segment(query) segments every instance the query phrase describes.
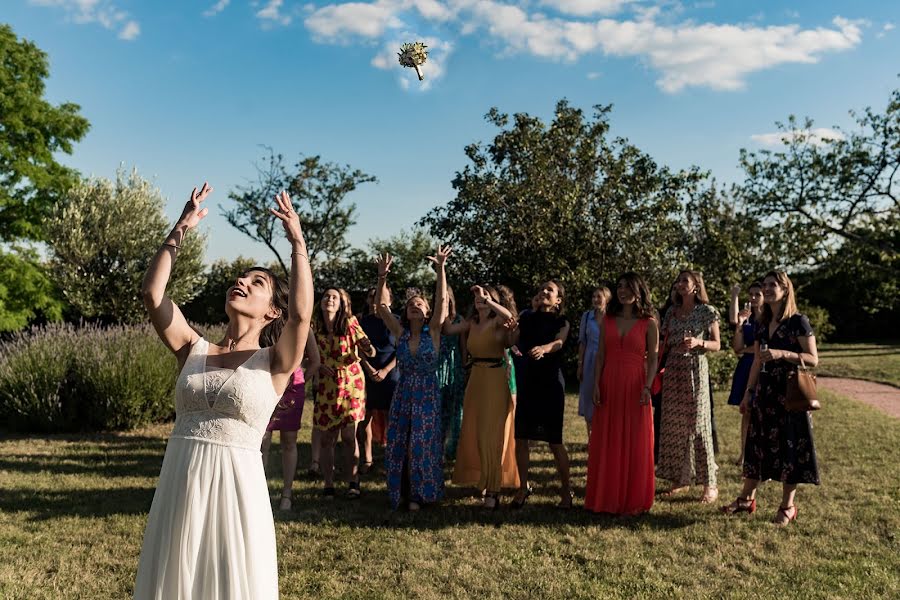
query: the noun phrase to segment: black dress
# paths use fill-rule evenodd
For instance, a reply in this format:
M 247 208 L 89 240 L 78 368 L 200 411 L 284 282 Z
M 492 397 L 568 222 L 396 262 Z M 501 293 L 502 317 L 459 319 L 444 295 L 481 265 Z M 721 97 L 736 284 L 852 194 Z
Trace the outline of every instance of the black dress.
M 759 374 L 758 392 L 751 405 L 751 419 L 744 453 L 743 476 L 757 481 L 774 480 L 789 484 L 811 483 L 820 484 L 816 454 L 813 440 L 811 416 L 808 412 L 795 413 L 786 411 L 784 407 L 788 374 L 797 367 L 783 359 L 765 363 L 766 372 Z M 797 314 L 782 322 L 770 338 L 767 325 L 758 324 L 755 338 L 761 343 L 766 342 L 770 349 L 785 350 L 798 353 L 802 350 L 797 338 L 812 336 L 813 330 L 806 316 Z
M 517 366 L 518 384 L 515 420 L 515 438 L 521 439 L 545 441 L 552 444 L 562 444 L 562 436 L 565 394 L 561 367 L 562 351 L 546 354 L 538 361 L 527 356 L 532 348 L 553 342 L 561 330 L 567 323 L 566 319 L 553 312 L 528 312 L 522 314 L 519 323 L 520 334 L 518 346 L 522 354 L 521 370 Z
M 392 361 L 396 355 L 396 341 L 388 328 L 377 314 L 364 315 L 360 320 L 360 325 L 376 351 L 376 356 L 364 359 L 376 370 L 381 369 Z M 391 402 L 399 377 L 399 371 L 395 366 L 381 382 L 374 382 L 366 371 L 366 410 L 389 410 Z

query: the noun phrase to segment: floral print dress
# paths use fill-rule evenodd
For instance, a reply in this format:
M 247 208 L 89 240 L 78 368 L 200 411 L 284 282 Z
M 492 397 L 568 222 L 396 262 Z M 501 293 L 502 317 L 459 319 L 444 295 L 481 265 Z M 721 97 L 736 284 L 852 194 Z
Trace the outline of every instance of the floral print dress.
M 397 508 L 404 493 L 404 474 L 408 474 L 409 496 L 412 501 L 429 503 L 439 501 L 444 494 L 443 457 L 443 438 L 441 426 L 441 397 L 437 378 L 438 355 L 429 332 L 425 327 L 420 336 L 420 343 L 414 356 L 409 347 L 410 331 L 405 331 L 397 345 L 397 356 L 400 378 L 391 403 L 387 435 L 386 466 L 389 497 L 392 508 Z
M 350 424 L 361 421 L 365 418 L 365 380 L 357 349 L 360 340 L 366 337 L 356 317 L 349 317 L 347 335 L 338 336 L 317 331 L 316 339 L 323 364 L 334 370 L 334 376 L 328 377 L 321 375 L 319 379 L 314 410 L 314 424 L 317 429 L 327 431 L 338 429 Z
M 662 328 L 662 336 L 667 346 L 666 370 L 663 376 L 662 403 L 657 476 L 670 481 L 678 487 L 696 484 L 713 487 L 717 482 L 712 432 L 711 405 L 711 392 L 709 382 L 709 365 L 703 349 L 696 348 L 687 353 L 678 348 L 687 332 L 704 340 L 709 339 L 709 329 L 719 318 L 715 308 L 707 304 L 697 304 L 685 318 L 677 316 L 675 306 L 667 312 Z
M 766 371 L 759 374 L 757 393 L 751 404 L 751 416 L 744 456 L 743 477 L 756 480 L 775 480 L 790 484 L 810 483 L 820 484 L 815 447 L 813 442 L 811 415 L 807 412 L 788 412 L 784 407 L 788 376 L 796 367 L 783 359 L 765 363 Z M 780 323 L 771 336 L 768 331 L 768 327 L 761 323 L 757 326 L 756 339 L 761 343 L 767 343 L 769 348 L 799 353 L 803 351 L 797 338 L 813 336 L 813 330 L 806 316 L 798 314 Z

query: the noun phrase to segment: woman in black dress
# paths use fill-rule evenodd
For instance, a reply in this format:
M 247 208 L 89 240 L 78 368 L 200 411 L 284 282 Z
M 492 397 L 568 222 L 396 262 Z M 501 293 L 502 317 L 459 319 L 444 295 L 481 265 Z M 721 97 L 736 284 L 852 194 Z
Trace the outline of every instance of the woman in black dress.
M 372 441 L 385 444 L 386 417 L 399 377 L 399 372 L 396 368 L 396 340 L 375 310 L 375 290 L 371 289 L 367 295 L 366 308 L 359 324 L 377 352 L 374 357 L 366 357 L 362 362 L 366 386 L 366 415 L 356 431 L 361 451 L 361 460 L 360 471 L 365 475 L 373 466 Z M 392 301 L 392 293 L 387 288 L 387 300 L 389 308 Z
M 741 412 L 750 411 L 750 422 L 743 463 L 744 486 L 741 494 L 730 504 L 721 508 L 727 514 L 756 511 L 756 491 L 761 481 L 778 480 L 783 484 L 782 502 L 773 520 L 775 524 L 784 526 L 797 518 L 798 510 L 795 503 L 796 486 L 802 483 L 819 484 L 817 460 L 812 434 L 811 417 L 808 412 L 789 412 L 784 408 L 788 375 L 802 363 L 814 367 L 818 362 L 816 343 L 812 328 L 807 317 L 798 313 L 793 286 L 786 273 L 773 271 L 767 274 L 763 281 L 764 308 L 756 331 L 755 358 L 740 408 Z M 756 388 L 755 398 L 751 393 Z
M 529 440 L 549 442 L 562 483 L 560 508 L 571 508 L 573 498 L 570 485 L 569 458 L 562 440 L 565 392 L 561 368 L 561 350 L 569 333 L 570 325 L 563 315 L 564 289 L 558 281 L 551 280 L 543 284 L 535 299 L 536 309 L 522 314 L 513 338 L 524 360 L 518 391 L 515 419 L 516 457 L 521 485 L 511 506 L 522 507 L 530 493 L 528 482 L 529 454 Z

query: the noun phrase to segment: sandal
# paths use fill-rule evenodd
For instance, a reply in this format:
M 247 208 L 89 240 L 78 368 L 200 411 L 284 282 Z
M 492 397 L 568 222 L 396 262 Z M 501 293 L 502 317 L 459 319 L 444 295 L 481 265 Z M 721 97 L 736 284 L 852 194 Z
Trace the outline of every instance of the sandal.
M 702 504 L 710 504 L 714 502 L 718 499 L 718 491 L 717 487 L 708 487 L 704 488 L 704 492 L 699 501 Z
M 500 505 L 500 501 L 499 494 L 493 493 L 487 493 L 484 498 L 482 506 L 488 510 L 495 510 L 499 509 Z
M 756 499 L 754 498 L 743 498 L 739 496 L 731 503 L 720 507 L 720 511 L 725 514 L 730 515 L 744 512 L 751 514 L 755 512 L 757 508 Z
M 411 512 L 415 512 L 420 510 L 421 509 L 421 505 L 416 501 L 410 501 L 408 504 L 408 510 Z
M 533 493 L 533 487 L 529 484 L 527 484 L 525 492 L 521 500 L 513 499 L 510 503 L 510 508 L 514 510 L 522 509 L 525 505 L 528 499 Z
M 321 474 L 321 471 L 319 463 L 314 461 L 310 465 L 306 472 L 307 477 L 314 479 L 318 478 Z
M 284 492 L 282 492 L 280 504 L 278 509 L 285 511 L 290 510 L 292 506 L 292 496 L 289 491 L 286 496 Z
M 573 508 L 574 502 L 574 492 L 570 490 L 567 497 L 565 495 L 555 507 L 562 510 L 568 510 Z
M 782 527 L 786 526 L 798 518 L 798 509 L 795 504 L 787 507 L 780 507 L 772 521 L 772 523 Z M 792 510 L 792 514 L 788 513 Z
M 356 482 L 350 482 L 348 485 L 348 489 L 346 495 L 348 499 L 355 500 L 360 498 L 361 494 L 360 488 L 360 484 L 357 480 Z
M 360 464 L 359 469 L 360 473 L 365 475 L 372 471 L 373 465 L 373 461 L 367 461 Z

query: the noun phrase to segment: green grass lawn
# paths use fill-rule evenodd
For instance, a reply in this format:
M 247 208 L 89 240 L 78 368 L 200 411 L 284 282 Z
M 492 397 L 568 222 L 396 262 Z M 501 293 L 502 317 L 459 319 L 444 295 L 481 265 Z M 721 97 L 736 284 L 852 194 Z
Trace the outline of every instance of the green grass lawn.
M 802 488 L 798 496 L 799 521 L 782 531 L 768 523 L 780 500 L 779 485 L 767 484 L 760 495 L 760 511 L 752 516 L 726 517 L 687 498 L 658 501 L 647 516 L 620 518 L 554 510 L 558 495 L 550 453 L 542 444 L 534 453 L 536 494 L 523 511 L 482 512 L 468 491 L 451 487 L 445 504 L 415 513 L 389 514 L 381 470 L 364 482 L 364 498 L 356 503 L 340 498 L 327 505 L 318 498 L 319 483 L 303 480 L 295 484 L 295 510 L 276 514 L 280 584 L 283 598 L 571 598 L 706 597 L 900 598 L 900 461 L 900 421 L 849 400 L 825 394 L 825 409 L 815 416 L 823 486 Z M 129 435 L 7 437 L 0 442 L 0 598 L 123 598 L 130 597 L 146 519 L 165 446 L 166 426 L 158 426 Z M 721 501 L 728 502 L 739 490 L 739 469 L 730 463 L 736 455 L 738 414 L 718 396 L 717 411 L 722 449 L 720 460 Z M 586 453 L 584 428 L 570 396 L 567 429 L 579 499 L 583 494 Z M 309 429 L 304 423 L 301 457 L 306 460 Z M 281 487 L 278 479 L 269 480 L 273 498 Z M 279 469 L 273 452 L 272 473 Z
M 900 387 L 900 343 L 856 343 L 852 344 L 824 344 L 819 348 L 820 360 L 818 371 L 819 375 L 863 379 L 889 384 Z

